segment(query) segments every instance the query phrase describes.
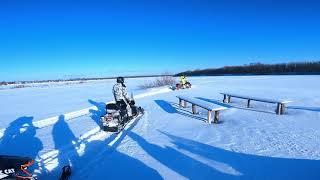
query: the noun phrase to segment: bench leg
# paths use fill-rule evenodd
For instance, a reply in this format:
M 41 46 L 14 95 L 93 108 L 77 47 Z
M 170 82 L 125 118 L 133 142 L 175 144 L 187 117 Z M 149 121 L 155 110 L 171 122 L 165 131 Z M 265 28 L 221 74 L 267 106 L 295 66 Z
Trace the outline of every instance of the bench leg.
M 281 104 L 279 102 L 277 105 L 276 114 L 279 115 L 280 115 L 281 111 Z
M 248 99 L 247 106 L 248 109 L 250 106 L 250 99 Z
M 284 114 L 285 112 L 285 104 L 281 104 L 281 110 L 280 114 Z
M 231 96 L 228 96 L 228 103 L 232 102 L 231 101 Z
M 193 114 L 197 114 L 196 107 L 196 105 L 192 104 L 192 112 Z
M 219 121 L 219 111 L 215 111 L 214 122 L 215 123 L 217 124 Z
M 182 107 L 182 101 L 183 100 L 179 99 L 179 106 Z
M 211 124 L 211 111 L 208 111 L 208 123 Z
M 187 106 L 187 102 L 185 101 L 183 101 L 183 107 L 186 108 Z
M 227 103 L 227 97 L 224 93 L 223 97 L 224 95 L 223 102 L 223 103 Z

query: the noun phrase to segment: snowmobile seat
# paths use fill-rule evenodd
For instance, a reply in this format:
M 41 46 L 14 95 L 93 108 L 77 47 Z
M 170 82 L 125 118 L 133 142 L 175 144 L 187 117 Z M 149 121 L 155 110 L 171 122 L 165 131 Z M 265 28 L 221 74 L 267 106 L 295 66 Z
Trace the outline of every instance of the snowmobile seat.
M 222 94 L 224 96 L 223 99 L 223 103 L 230 103 L 231 101 L 231 97 L 233 97 L 243 99 L 247 99 L 247 108 L 250 108 L 250 102 L 251 100 L 254 101 L 269 103 L 272 103 L 277 104 L 276 113 L 276 114 L 281 115 L 285 113 L 285 107 L 286 103 L 289 103 L 293 101 L 283 100 L 271 99 L 255 97 L 245 95 L 241 95 L 232 93 L 228 93 L 222 92 L 224 93 L 219 93 Z
M 108 109 L 107 112 L 107 114 L 112 114 L 114 116 L 119 116 L 120 115 L 120 111 L 116 110 L 112 110 Z
M 106 110 L 109 110 L 107 109 L 112 110 L 117 110 L 118 108 L 116 104 L 114 103 L 110 103 L 106 105 Z
M 106 110 L 107 114 L 119 115 L 119 111 L 118 106 L 114 103 L 110 103 L 106 105 Z
M 193 114 L 197 114 L 196 108 L 197 106 L 202 108 L 208 110 L 208 114 L 207 119 L 208 117 L 208 123 L 211 123 L 211 116 L 212 112 L 215 112 L 214 121 L 214 123 L 218 123 L 219 121 L 219 115 L 221 110 L 223 110 L 227 109 L 227 107 L 216 104 L 210 103 L 203 100 L 191 97 L 185 96 L 177 96 L 177 97 L 179 100 L 179 106 L 182 107 L 187 107 L 187 102 L 191 104 L 192 104 L 192 112 Z

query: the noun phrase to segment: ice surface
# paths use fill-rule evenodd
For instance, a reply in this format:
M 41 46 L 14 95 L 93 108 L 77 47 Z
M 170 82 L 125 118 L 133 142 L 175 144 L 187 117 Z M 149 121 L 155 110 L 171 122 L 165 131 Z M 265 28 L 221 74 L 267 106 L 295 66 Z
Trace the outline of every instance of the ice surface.
M 205 77 L 187 78 L 193 85 L 192 89 L 172 91 L 165 87 L 145 91 L 137 90 L 137 83 L 145 81 L 136 79 L 128 82 L 128 86 L 138 97 L 136 103 L 144 108 L 147 113 L 138 121 L 134 122 L 118 136 L 114 134 L 101 131 L 99 127 L 99 118 L 104 112 L 104 103 L 112 100 L 111 89 L 113 81 L 108 82 L 104 81 L 91 83 L 54 87 L 39 87 L 20 89 L 9 89 L 0 91 L 0 127 L 3 131 L 3 135 L 0 140 L 0 154 L 26 155 L 36 159 L 37 163 L 34 172 L 41 179 L 57 179 L 61 168 L 67 164 L 72 164 L 73 172 L 71 179 L 252 179 L 320 179 L 319 171 L 320 163 L 320 84 L 315 82 L 320 81 L 320 76 L 230 76 L 226 77 Z M 194 115 L 179 106 L 176 96 L 181 95 L 194 97 L 210 103 L 221 103 L 222 99 L 220 92 L 236 92 L 240 94 L 248 94 L 258 97 L 291 99 L 292 103 L 288 104 L 286 114 L 281 116 L 274 114 L 275 105 L 257 102 L 251 102 L 251 108 L 243 108 L 247 101 L 235 98 L 221 114 L 221 124 L 206 124 L 206 110 L 199 109 L 200 115 Z M 66 114 L 77 112 L 87 108 L 88 114 L 69 119 Z M 41 120 L 55 119 L 50 123 L 40 124 Z

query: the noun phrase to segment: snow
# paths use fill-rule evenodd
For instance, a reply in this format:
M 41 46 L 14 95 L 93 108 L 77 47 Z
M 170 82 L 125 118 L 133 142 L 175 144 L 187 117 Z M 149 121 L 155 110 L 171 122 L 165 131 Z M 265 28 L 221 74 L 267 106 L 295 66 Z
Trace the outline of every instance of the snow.
M 11 121 L 23 116 L 32 116 L 35 121 L 45 119 L 50 117 L 59 116 L 59 115 L 80 110 L 92 106 L 89 100 L 94 100 L 100 102 L 107 102 L 113 100 L 112 87 L 115 80 L 111 79 L 109 80 L 93 81 L 89 81 L 79 84 L 75 83 L 62 85 L 58 82 L 47 83 L 44 87 L 40 86 L 17 89 L 8 89 L 0 90 L 0 100 L 1 114 L 2 121 L 0 127 L 1 128 L 8 126 Z M 127 79 L 128 90 L 136 94 L 143 92 L 136 87 L 146 81 L 152 80 L 152 78 L 147 78 L 146 80 L 134 78 L 134 79 Z M 60 84 L 59 87 L 55 84 Z
M 213 110 L 215 111 L 227 109 L 226 105 L 221 105 L 223 106 L 216 104 L 212 103 L 201 99 L 200 98 L 196 98 L 185 96 L 177 96 L 177 98 L 185 101 L 188 103 L 190 103 L 206 109 L 211 111 Z
M 105 103 L 112 100 L 111 88 L 113 81 L 96 81 L 88 83 L 64 86 L 34 87 L 22 89 L 12 89 L 0 90 L 0 117 L 1 121 L 0 126 L 3 134 L 0 141 L 0 154 L 23 155 L 35 158 L 37 163 L 34 167 L 34 173 L 41 179 L 57 179 L 61 169 L 64 165 L 71 164 L 73 170 L 72 179 L 214 179 L 319 179 L 320 155 L 320 90 L 319 76 L 224 76 L 219 77 L 200 77 L 188 78 L 193 85 L 192 89 L 173 91 L 166 87 L 162 87 L 149 90 L 138 90 L 137 87 L 144 79 L 134 79 L 128 80 L 128 86 L 135 95 L 137 103 L 145 109 L 146 113 L 140 120 L 131 122 L 120 135 L 101 131 L 99 127 L 99 118 L 104 112 Z M 190 105 L 186 108 L 178 107 L 178 95 L 198 98 L 207 102 L 226 106 L 228 109 L 221 111 L 219 124 L 206 124 L 206 110 L 200 108 L 198 116 L 192 114 Z M 277 105 L 259 102 L 251 102 L 251 108 L 245 108 L 246 104 L 245 100 L 233 98 L 231 103 L 226 105 L 221 103 L 222 97 L 221 92 L 234 92 L 262 98 L 287 99 L 294 101 L 287 106 L 286 115 L 276 115 L 274 111 Z

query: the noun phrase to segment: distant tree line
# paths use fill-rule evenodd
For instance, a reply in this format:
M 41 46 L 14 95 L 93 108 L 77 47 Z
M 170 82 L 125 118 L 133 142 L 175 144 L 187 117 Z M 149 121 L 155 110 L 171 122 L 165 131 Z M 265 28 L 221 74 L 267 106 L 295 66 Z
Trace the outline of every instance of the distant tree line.
M 97 80 L 113 79 L 116 79 L 116 77 L 102 77 L 100 78 L 79 78 L 65 79 L 47 80 L 43 80 L 25 81 L 12 81 L 8 82 L 4 81 L 0 81 L 0 86 L 3 85 L 21 84 L 36 83 L 56 82 L 60 82 L 79 81 Z M 142 75 L 128 76 L 124 76 L 124 78 L 136 78 L 151 77 L 155 77 L 170 76 L 169 74 L 164 74 L 160 75 Z
M 175 75 L 177 76 L 181 75 L 183 74 L 189 76 L 201 76 L 205 75 L 209 76 L 220 75 L 284 75 L 307 74 L 320 74 L 320 61 L 315 61 L 317 62 L 306 62 L 290 63 L 272 64 L 252 63 L 248 65 L 236 66 L 225 66 L 221 68 L 214 68 L 198 70 L 188 71 L 182 72 Z

